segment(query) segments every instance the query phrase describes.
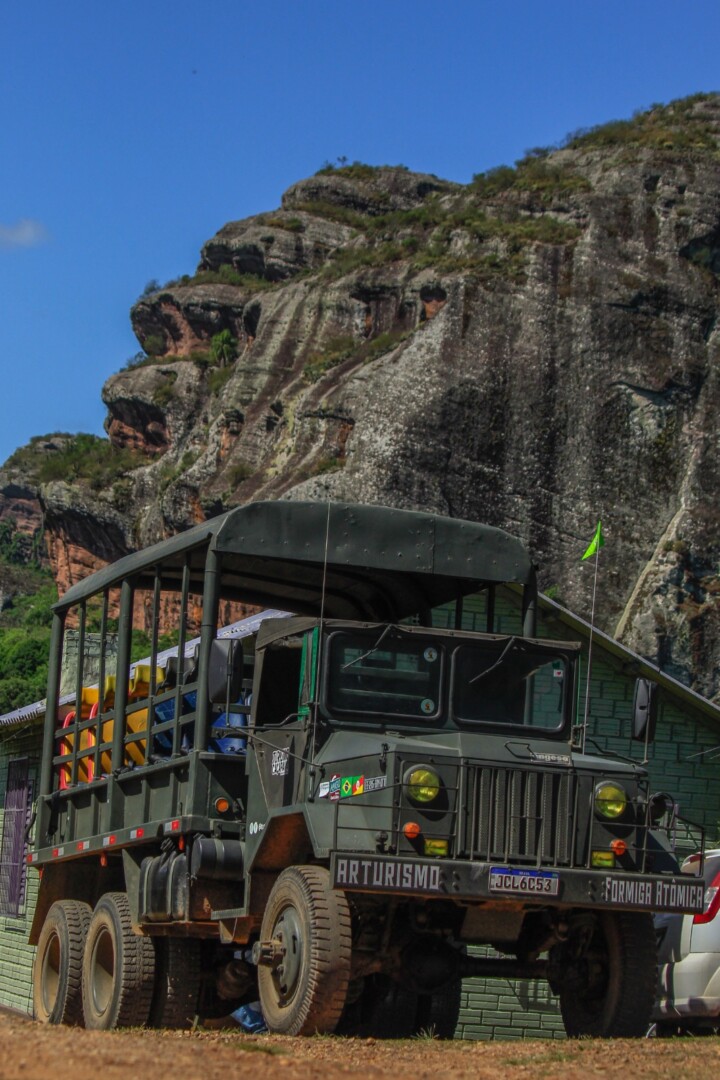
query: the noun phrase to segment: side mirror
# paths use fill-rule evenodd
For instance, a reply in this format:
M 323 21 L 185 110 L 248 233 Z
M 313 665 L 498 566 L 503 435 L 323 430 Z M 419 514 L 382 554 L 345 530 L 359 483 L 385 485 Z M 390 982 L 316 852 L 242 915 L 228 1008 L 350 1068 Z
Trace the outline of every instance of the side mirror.
M 640 678 L 636 679 L 633 707 L 633 727 L 632 736 L 633 740 L 649 743 L 653 743 L 655 736 L 658 707 L 658 689 L 657 684 L 648 679 Z
M 208 670 L 208 695 L 211 702 L 219 704 L 236 702 L 239 697 L 242 689 L 243 665 L 243 648 L 240 639 L 213 639 Z

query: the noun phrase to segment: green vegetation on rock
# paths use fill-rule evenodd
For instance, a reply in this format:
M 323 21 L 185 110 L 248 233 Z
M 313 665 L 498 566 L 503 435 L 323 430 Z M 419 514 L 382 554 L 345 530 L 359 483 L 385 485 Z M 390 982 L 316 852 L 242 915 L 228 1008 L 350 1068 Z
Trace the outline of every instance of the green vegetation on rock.
M 4 605 L 0 614 L 0 713 L 5 713 L 42 699 L 46 692 L 48 657 L 52 616 L 51 607 L 57 599 L 57 590 L 50 573 L 40 567 L 38 553 L 31 554 L 29 562 L 25 560 L 26 545 L 22 544 L 13 519 L 6 519 L 0 529 L 0 590 L 4 598 Z
M 139 454 L 127 449 L 116 448 L 107 440 L 91 434 L 59 435 L 35 438 L 26 446 L 19 449 L 8 459 L 7 466 L 18 468 L 41 484 L 57 481 L 84 484 L 96 492 L 110 487 L 116 479 L 146 463 L 145 459 Z

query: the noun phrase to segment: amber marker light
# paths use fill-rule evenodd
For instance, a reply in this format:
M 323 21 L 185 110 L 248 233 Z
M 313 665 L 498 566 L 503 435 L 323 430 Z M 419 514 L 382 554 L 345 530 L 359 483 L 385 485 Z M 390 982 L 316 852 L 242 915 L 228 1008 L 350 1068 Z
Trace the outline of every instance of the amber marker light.
M 227 813 L 230 808 L 230 803 L 228 799 L 224 797 L 220 797 L 215 800 L 214 807 L 216 812 L 222 814 Z
M 591 867 L 598 868 L 609 869 L 615 867 L 615 855 L 613 851 L 596 850 L 591 852 Z
M 403 833 L 408 840 L 415 840 L 421 833 L 421 826 L 415 822 L 407 822 L 403 827 Z

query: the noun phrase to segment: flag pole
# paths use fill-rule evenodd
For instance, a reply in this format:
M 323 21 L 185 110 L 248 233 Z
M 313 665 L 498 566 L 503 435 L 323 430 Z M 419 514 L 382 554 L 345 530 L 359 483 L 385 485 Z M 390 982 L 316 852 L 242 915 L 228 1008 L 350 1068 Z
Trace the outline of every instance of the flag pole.
M 599 555 L 600 544 L 598 544 L 595 551 L 595 566 L 591 610 L 587 668 L 586 688 L 582 742 L 582 752 L 584 755 L 589 715 L 590 690 L 592 658 L 593 636 L 597 581 L 598 577 Z

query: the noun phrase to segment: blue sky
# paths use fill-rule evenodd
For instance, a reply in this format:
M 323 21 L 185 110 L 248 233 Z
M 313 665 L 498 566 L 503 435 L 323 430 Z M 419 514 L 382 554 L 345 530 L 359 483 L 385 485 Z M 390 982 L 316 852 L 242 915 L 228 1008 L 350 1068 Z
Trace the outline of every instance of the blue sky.
M 602 5 L 581 0 L 444 0 L 365 0 L 360 5 L 344 0 L 148 0 L 109 4 L 96 0 L 27 0 L 4 6 L 0 55 L 0 343 L 4 421 L 0 435 L 0 462 L 33 436 L 56 431 L 102 432 L 101 384 L 139 349 L 129 324 L 129 308 L 150 279 L 165 280 L 195 270 L 201 244 L 226 222 L 277 207 L 284 188 L 341 155 L 375 164 L 401 164 L 464 183 L 488 167 L 516 160 L 529 147 L 555 143 L 571 130 L 630 115 L 637 109 L 695 92 L 719 89 L 720 4 L 715 0 L 607 0 Z

